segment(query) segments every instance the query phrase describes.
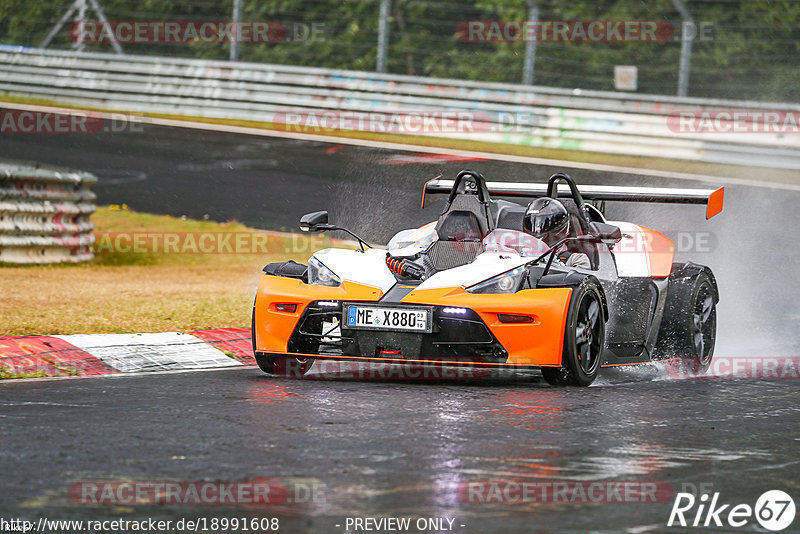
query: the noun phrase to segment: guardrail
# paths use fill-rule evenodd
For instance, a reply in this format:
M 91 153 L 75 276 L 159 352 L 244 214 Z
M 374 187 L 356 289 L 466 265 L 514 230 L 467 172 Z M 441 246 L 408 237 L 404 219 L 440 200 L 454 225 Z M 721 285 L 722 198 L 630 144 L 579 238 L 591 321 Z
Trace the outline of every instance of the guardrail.
M 25 264 L 75 262 L 88 261 L 94 257 L 91 248 L 95 238 L 92 232 L 94 228 L 89 216 L 95 211 L 95 194 L 89 189 L 98 179 L 89 173 L 61 171 L 0 162 L 0 262 Z
M 733 122 L 719 116 L 716 111 L 764 111 L 800 117 L 800 105 L 643 95 L 416 77 L 341 70 L 206 60 L 73 52 L 0 46 L 0 92 L 37 97 L 67 103 L 125 111 L 161 113 L 281 123 L 285 112 L 321 110 L 405 114 L 440 110 L 479 112 L 479 123 L 473 131 L 448 133 L 420 132 L 416 134 L 552 148 L 792 169 L 800 169 L 800 133 L 787 131 L 726 133 L 735 131 Z M 716 122 L 714 132 L 675 132 L 677 113 L 709 111 Z

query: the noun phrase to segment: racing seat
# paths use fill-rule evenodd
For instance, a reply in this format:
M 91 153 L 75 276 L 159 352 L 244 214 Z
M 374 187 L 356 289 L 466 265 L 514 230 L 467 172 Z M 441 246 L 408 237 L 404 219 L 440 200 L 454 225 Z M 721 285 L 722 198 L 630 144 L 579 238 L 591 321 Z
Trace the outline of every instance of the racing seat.
M 500 200 L 495 203 L 497 203 L 498 209 L 495 227 L 499 229 L 505 229 L 523 231 L 524 216 L 528 208 L 512 202 Z
M 483 252 L 482 239 L 495 227 L 489 216 L 491 204 L 483 177 L 479 174 L 471 171 L 462 171 L 457 177 L 452 189 L 449 200 L 435 227 L 439 238 L 431 247 L 427 253 L 437 271 L 453 268 L 471 263 L 477 255 Z

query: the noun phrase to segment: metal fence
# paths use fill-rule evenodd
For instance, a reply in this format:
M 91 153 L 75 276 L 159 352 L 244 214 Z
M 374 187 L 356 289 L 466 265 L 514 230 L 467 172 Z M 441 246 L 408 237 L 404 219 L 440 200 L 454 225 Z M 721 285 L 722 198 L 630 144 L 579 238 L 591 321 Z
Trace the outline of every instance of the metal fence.
M 109 53 L 114 47 L 128 54 L 243 61 L 367 71 L 376 70 L 396 74 L 601 90 L 615 89 L 615 66 L 638 66 L 637 92 L 675 95 L 681 86 L 692 96 L 792 102 L 800 98 L 796 75 L 800 62 L 800 10 L 796 1 L 682 0 L 616 0 L 612 2 L 545 0 L 268 0 L 253 2 L 238 0 L 152 0 L 144 3 L 139 0 L 8 0 L 0 4 L 0 43 Z M 227 37 L 206 39 L 194 33 L 181 33 L 180 39 L 159 39 L 148 33 L 130 32 L 130 24 L 172 23 L 201 25 L 208 21 L 221 25 L 235 21 L 266 21 L 273 30 L 266 41 L 245 36 L 240 40 Z M 589 31 L 591 25 L 656 21 L 660 30 L 655 40 L 602 32 L 599 38 L 571 30 L 564 38 L 547 31 L 548 25 L 581 23 Z M 118 42 L 95 38 L 95 31 L 76 31 L 84 21 L 94 28 L 108 20 L 110 27 L 128 29 L 117 33 Z M 541 27 L 534 38 L 514 37 L 504 30 L 526 23 Z M 473 21 L 487 22 L 487 33 L 472 35 L 467 28 Z
M 94 200 L 96 196 L 89 189 L 98 179 L 89 173 L 61 171 L 8 163 L 0 163 L 0 262 L 27 264 L 74 262 L 88 261 L 93 258 L 91 246 L 94 241 L 93 227 L 90 216 L 95 210 Z
M 287 129 L 287 113 L 327 110 L 339 113 L 383 113 L 404 116 L 429 112 L 462 111 L 470 113 L 473 124 L 469 131 L 419 131 L 415 134 L 558 149 L 668 158 L 696 161 L 800 169 L 800 134 L 789 135 L 780 130 L 735 132 L 731 118 L 724 119 L 724 113 L 772 112 L 779 116 L 800 116 L 800 105 L 671 97 L 452 80 L 266 64 L 42 50 L 0 46 L 0 92 L 98 108 L 268 122 Z M 704 111 L 716 118 L 712 131 L 681 131 L 677 124 L 681 112 L 700 116 Z

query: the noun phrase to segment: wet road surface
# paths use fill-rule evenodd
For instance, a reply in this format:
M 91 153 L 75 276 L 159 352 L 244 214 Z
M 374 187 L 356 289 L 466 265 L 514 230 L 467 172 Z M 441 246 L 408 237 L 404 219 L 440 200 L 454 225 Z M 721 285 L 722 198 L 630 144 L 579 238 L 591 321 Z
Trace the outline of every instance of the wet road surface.
M 102 378 L 0 383 L 0 456 L 3 465 L 0 513 L 2 517 L 69 519 L 244 517 L 279 517 L 282 532 L 345 532 L 346 517 L 452 518 L 454 532 L 664 532 L 675 491 L 721 492 L 721 502 L 753 504 L 762 492 L 775 488 L 797 494 L 800 477 L 800 393 L 794 380 L 770 381 L 706 379 L 671 380 L 660 372 L 608 374 L 588 389 L 552 389 L 533 377 L 469 382 L 447 381 L 414 383 L 334 379 L 316 375 L 304 380 L 271 377 L 252 367 L 244 369 Z M 205 505 L 83 504 L 73 486 L 85 482 L 246 482 L 261 478 L 278 481 L 290 489 L 287 500 L 278 504 Z M 657 502 L 587 502 L 574 493 L 574 482 L 587 489 L 592 482 L 653 483 Z M 571 483 L 565 497 L 530 503 L 512 492 L 501 498 L 491 494 L 491 483 Z

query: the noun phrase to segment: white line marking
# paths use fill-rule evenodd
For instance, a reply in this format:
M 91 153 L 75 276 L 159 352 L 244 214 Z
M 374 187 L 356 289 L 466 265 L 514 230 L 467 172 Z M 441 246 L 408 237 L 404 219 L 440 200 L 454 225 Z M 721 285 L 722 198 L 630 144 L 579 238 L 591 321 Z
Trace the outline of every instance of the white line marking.
M 791 184 L 735 178 L 628 167 L 521 156 L 399 143 L 299 133 L 220 124 L 139 116 L 124 111 L 114 112 L 102 112 L 50 106 L 41 106 L 0 101 L 0 108 L 17 109 L 30 111 L 71 113 L 82 111 L 98 115 L 105 119 L 119 119 L 120 114 L 125 114 L 128 121 L 145 124 L 268 137 L 274 137 L 337 144 L 423 153 L 447 154 L 456 156 L 484 158 L 489 160 L 536 165 L 543 165 L 624 174 L 640 175 L 671 179 L 705 182 L 721 185 L 734 185 L 794 191 L 800 191 L 800 184 Z
M 55 336 L 81 349 L 116 369 L 125 373 L 132 372 L 150 372 L 158 370 L 191 369 L 232 366 L 238 366 L 242 363 L 227 356 L 221 351 L 192 335 L 174 332 L 163 333 L 63 335 Z

